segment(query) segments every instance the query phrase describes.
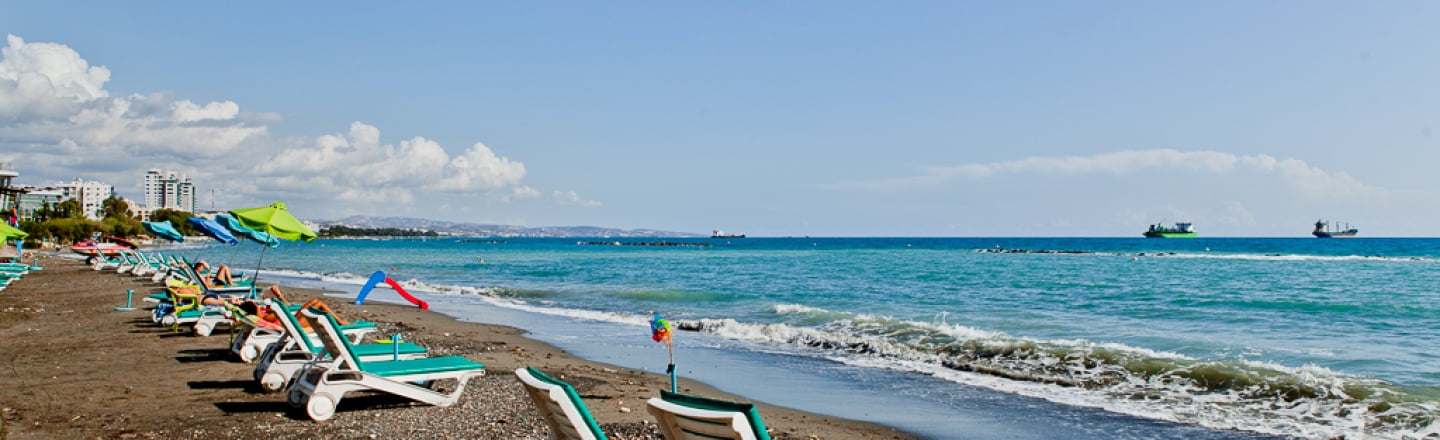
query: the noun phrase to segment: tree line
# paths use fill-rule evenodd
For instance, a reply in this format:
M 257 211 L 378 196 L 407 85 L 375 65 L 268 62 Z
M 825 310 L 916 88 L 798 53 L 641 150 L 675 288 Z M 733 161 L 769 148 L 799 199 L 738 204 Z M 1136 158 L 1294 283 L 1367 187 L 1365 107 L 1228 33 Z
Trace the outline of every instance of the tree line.
M 129 203 L 113 195 L 102 202 L 102 219 L 98 221 L 87 219 L 79 200 L 70 199 L 56 204 L 48 204 L 37 210 L 32 219 L 20 221 L 20 229 L 28 233 L 27 246 L 35 246 L 43 240 L 59 244 L 70 244 L 88 239 L 95 235 L 108 236 L 130 237 L 149 234 L 141 223 L 141 218 L 132 217 L 129 213 Z M 159 209 L 150 214 L 148 221 L 162 221 L 169 220 L 178 231 L 185 235 L 196 235 L 197 233 L 186 219 L 194 216 L 186 211 Z
M 129 203 L 113 195 L 102 202 L 102 219 L 98 221 L 87 218 L 79 201 L 73 199 L 54 204 L 48 204 L 35 212 L 32 219 L 20 221 L 20 229 L 28 233 L 27 246 L 37 246 L 41 240 L 59 244 L 71 244 L 86 240 L 97 234 L 104 236 L 132 237 L 149 234 L 140 221 L 162 222 L 168 220 L 177 231 L 186 236 L 199 235 L 188 220 L 194 215 L 185 211 L 166 209 L 159 209 L 152 212 L 147 220 L 129 215 Z M 379 236 L 398 237 L 439 237 L 435 231 L 392 228 L 360 228 L 344 226 L 333 226 L 321 230 L 319 235 L 327 237 Z

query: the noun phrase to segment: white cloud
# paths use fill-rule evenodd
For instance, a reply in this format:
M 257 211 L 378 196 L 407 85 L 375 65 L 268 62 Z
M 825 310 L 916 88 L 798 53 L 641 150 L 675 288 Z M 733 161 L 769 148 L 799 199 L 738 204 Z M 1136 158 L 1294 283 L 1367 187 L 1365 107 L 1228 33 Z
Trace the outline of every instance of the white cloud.
M 172 108 L 175 119 L 181 122 L 191 122 L 209 119 L 214 120 L 220 120 L 233 119 L 239 115 L 239 106 L 232 101 L 218 102 L 213 102 L 201 107 L 187 100 L 183 100 L 174 103 Z
M 1241 155 L 1212 151 L 1180 151 L 1169 149 L 1119 151 L 1088 156 L 1031 157 L 1020 160 L 924 168 L 919 175 L 896 178 L 840 183 L 831 186 L 852 189 L 889 189 L 938 185 L 959 179 L 980 180 L 1006 175 L 1063 176 L 1097 175 L 1126 176 L 1144 172 L 1181 172 L 1205 175 L 1226 175 L 1248 173 L 1263 176 L 1278 177 L 1298 192 L 1310 197 L 1333 197 L 1340 196 L 1359 197 L 1381 194 L 1384 190 L 1366 185 L 1343 172 L 1331 173 L 1294 158 L 1280 160 L 1267 155 Z
M 536 189 L 526 186 L 518 186 L 513 189 L 512 194 L 508 195 L 506 201 L 513 199 L 536 199 L 542 197 L 542 193 Z
M 305 188 L 337 193 L 342 200 L 360 201 L 377 199 L 403 203 L 413 202 L 416 192 L 437 192 L 457 194 L 471 194 L 503 189 L 519 185 L 526 172 L 523 164 L 496 155 L 482 144 L 477 143 L 461 155 L 450 157 L 438 143 L 422 137 L 416 137 L 393 144 L 380 144 L 380 129 L 360 122 L 353 122 L 347 135 L 336 134 L 319 136 L 307 144 L 293 146 L 257 163 L 252 171 L 255 175 L 275 179 L 276 185 L 303 184 Z M 305 176 L 303 181 L 294 180 L 294 176 Z
M 573 204 L 585 207 L 596 207 L 601 206 L 601 202 L 588 200 L 581 197 L 574 191 L 554 191 L 552 195 L 554 199 L 563 203 Z
M 7 45 L 0 53 L 0 116 L 0 123 L 23 118 L 46 119 L 62 118 L 72 114 L 85 103 L 108 96 L 102 85 L 110 79 L 110 70 L 100 66 L 91 66 L 75 52 L 66 46 L 52 43 L 26 43 L 19 37 L 7 34 Z
M 76 52 L 67 46 L 51 43 L 28 43 L 19 37 L 10 34 L 0 60 L 0 141 L 11 151 L 32 156 L 32 162 L 59 161 L 73 165 L 94 161 L 120 161 L 135 157 L 171 157 L 182 160 L 226 157 L 247 139 L 265 134 L 267 128 L 238 118 L 240 106 L 229 101 L 201 105 L 188 101 L 174 101 L 164 94 L 113 97 L 103 86 L 110 78 L 110 71 L 102 66 L 92 66 Z M 55 156 L 82 152 L 85 158 L 63 158 Z M 67 139 L 74 150 L 55 147 Z
M 165 168 L 187 173 L 200 185 L 221 189 L 226 200 L 243 204 L 263 204 L 277 197 L 322 202 L 336 200 L 346 202 L 345 206 L 407 204 L 429 201 L 437 207 L 457 197 L 484 195 L 503 201 L 542 198 L 542 192 L 522 183 L 527 174 L 525 164 L 502 156 L 480 142 L 453 156 L 438 143 L 420 135 L 393 143 L 382 142 L 380 128 L 354 121 L 347 132 L 312 137 L 278 138 L 270 136 L 268 123 L 278 119 L 275 115 L 242 112 L 240 104 L 229 100 L 201 103 L 175 98 L 166 92 L 115 97 L 103 87 L 111 74 L 104 66 L 93 66 L 70 47 L 53 43 L 29 43 L 11 34 L 0 58 L 0 161 L 10 161 L 28 177 L 49 176 L 57 181 L 83 175 L 86 179 L 111 181 L 123 195 L 131 181 L 135 191 L 146 168 Z M 599 206 L 571 191 L 554 191 L 554 199 L 582 206 Z

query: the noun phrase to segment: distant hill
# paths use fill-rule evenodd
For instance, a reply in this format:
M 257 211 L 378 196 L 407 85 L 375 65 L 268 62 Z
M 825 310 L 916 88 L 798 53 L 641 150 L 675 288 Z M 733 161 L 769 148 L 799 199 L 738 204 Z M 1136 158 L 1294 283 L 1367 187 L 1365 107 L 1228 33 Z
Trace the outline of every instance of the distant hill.
M 321 227 L 342 226 L 361 228 L 392 228 L 428 230 L 447 235 L 478 237 L 704 237 L 708 235 L 682 232 L 664 231 L 649 229 L 636 229 L 630 230 L 589 226 L 561 226 L 527 227 L 506 225 L 449 222 L 419 218 L 399 217 L 351 216 L 336 220 L 314 220 L 313 222 Z

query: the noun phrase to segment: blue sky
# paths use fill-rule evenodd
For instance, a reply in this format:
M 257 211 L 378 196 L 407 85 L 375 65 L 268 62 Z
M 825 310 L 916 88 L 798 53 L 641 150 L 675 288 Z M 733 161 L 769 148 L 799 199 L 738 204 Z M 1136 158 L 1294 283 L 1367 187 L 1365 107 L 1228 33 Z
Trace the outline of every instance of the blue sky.
M 122 195 L 137 198 L 146 168 L 186 171 L 203 192 L 215 188 L 217 208 L 237 208 L 285 200 L 300 217 L 326 220 L 361 213 L 534 226 L 581 225 L 705 232 L 716 228 L 765 236 L 1137 236 L 1150 222 L 1192 220 L 1204 236 L 1304 236 L 1317 217 L 1356 224 L 1365 236 L 1431 236 L 1440 214 L 1440 147 L 1440 58 L 1433 56 L 1440 5 L 1428 2 L 941 2 L 733 2 L 694 4 L 489 2 L 416 6 L 390 2 L 320 2 L 198 5 L 187 2 L 36 2 L 8 5 L 0 20 L 0 34 L 8 35 L 0 65 L 0 158 L 21 172 L 20 183 L 43 184 L 80 177 L 112 183 Z

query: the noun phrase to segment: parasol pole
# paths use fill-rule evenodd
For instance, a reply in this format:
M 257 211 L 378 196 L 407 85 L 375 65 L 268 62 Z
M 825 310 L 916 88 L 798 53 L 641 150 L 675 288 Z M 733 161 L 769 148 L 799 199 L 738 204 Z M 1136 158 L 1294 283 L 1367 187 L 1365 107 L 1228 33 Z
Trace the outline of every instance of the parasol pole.
M 674 347 L 673 340 L 669 340 L 667 344 L 669 347 L 669 357 L 670 355 L 669 363 L 667 367 L 667 372 L 670 377 L 671 388 L 673 393 L 678 393 L 677 385 L 677 381 L 675 369 L 674 352 Z
M 251 296 L 253 299 L 257 295 L 258 281 L 260 270 L 264 255 L 269 246 L 266 244 L 262 244 L 262 251 L 257 262 L 257 267 L 254 274 L 251 278 Z

